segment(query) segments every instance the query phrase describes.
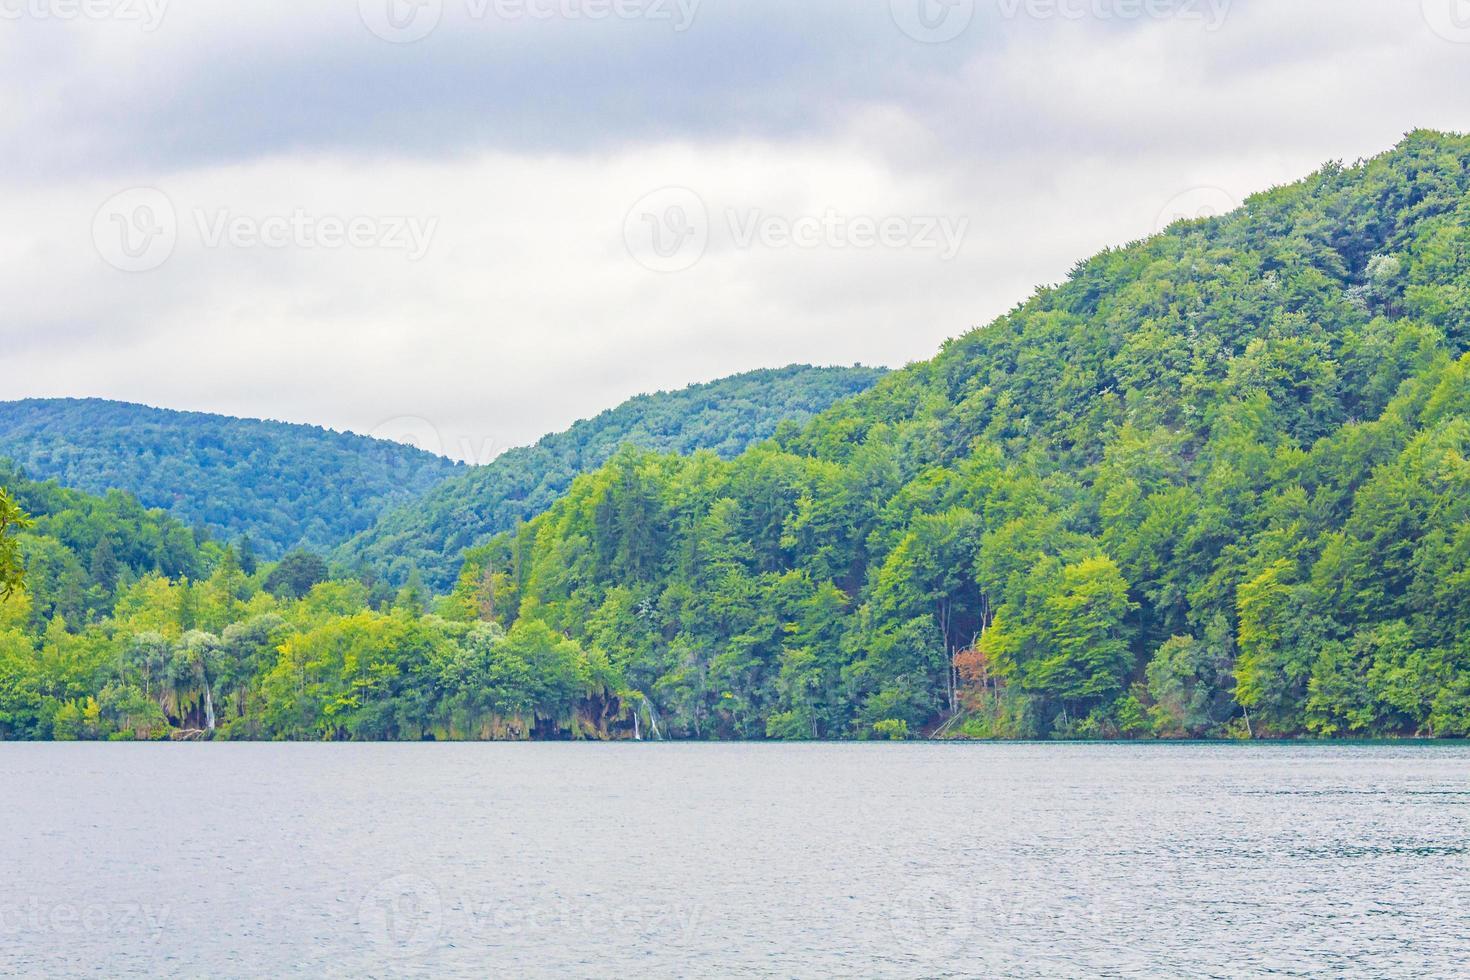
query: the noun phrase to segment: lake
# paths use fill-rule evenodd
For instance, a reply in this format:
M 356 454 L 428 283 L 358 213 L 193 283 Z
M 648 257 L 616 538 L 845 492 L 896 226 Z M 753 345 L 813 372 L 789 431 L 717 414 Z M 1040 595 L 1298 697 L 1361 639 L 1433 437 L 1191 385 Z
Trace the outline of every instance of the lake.
M 860 976 L 1449 975 L 1462 970 L 1470 945 L 1470 749 L 1450 745 L 546 744 L 91 744 L 0 744 L 0 974 L 92 975 L 525 976 Z

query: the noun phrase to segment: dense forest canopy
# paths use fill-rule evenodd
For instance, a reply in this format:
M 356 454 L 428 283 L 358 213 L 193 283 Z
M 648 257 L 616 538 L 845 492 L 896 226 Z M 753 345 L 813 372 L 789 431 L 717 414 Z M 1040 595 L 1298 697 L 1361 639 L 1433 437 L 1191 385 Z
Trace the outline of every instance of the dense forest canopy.
M 147 506 L 164 508 L 190 526 L 198 525 L 227 540 L 248 532 L 261 554 L 273 558 L 294 547 L 327 549 L 370 526 L 385 508 L 415 499 L 461 467 L 438 455 L 403 444 L 310 426 L 160 409 L 99 399 L 33 399 L 0 403 L 0 458 L 12 458 L 32 479 L 54 479 L 65 486 L 98 494 L 117 488 L 133 494 Z
M 1418 131 L 1389 154 L 1350 168 L 1332 165 L 1300 183 L 1259 194 L 1230 216 L 1177 224 L 1159 236 L 1096 256 L 1001 319 L 948 343 L 941 353 L 734 460 L 624 453 L 527 526 L 476 552 L 462 575 L 460 595 L 481 595 L 604 656 L 627 685 L 655 703 L 668 731 L 699 737 L 835 737 L 935 730 L 984 736 L 1459 735 L 1470 731 L 1470 365 L 1470 139 Z
M 444 590 L 454 582 L 466 548 L 543 511 L 579 474 L 602 465 L 623 444 L 679 454 L 705 448 L 727 457 L 771 436 L 782 421 L 804 422 L 842 398 L 866 390 L 885 372 L 879 368 L 790 366 L 782 369 L 755 371 L 680 390 L 641 395 L 529 447 L 513 449 L 482 467 L 465 466 L 410 445 L 309 426 L 167 410 L 97 399 L 32 399 L 0 403 L 0 459 L 11 458 L 28 477 L 98 494 L 118 488 L 226 541 L 247 533 L 261 556 L 274 559 L 295 548 L 328 554 L 355 574 L 370 573 L 403 585 L 416 568 L 430 586 Z
M 374 525 L 337 550 L 335 560 L 348 569 L 368 567 L 394 584 L 404 584 L 416 569 L 429 587 L 442 592 L 454 584 L 466 549 L 539 514 L 567 490 L 575 476 L 602 466 L 619 448 L 630 445 L 654 451 L 684 454 L 704 448 L 726 459 L 773 435 L 780 424 L 801 424 L 841 399 L 869 389 L 884 373 L 883 368 L 792 366 L 781 369 L 754 371 L 676 391 L 639 396 L 563 432 L 547 436 L 532 446 L 510 450 L 486 465 L 455 474 L 418 501 L 390 510 Z
M 317 738 L 696 737 L 712 738 L 1466 736 L 1470 724 L 1470 138 L 1416 131 L 1391 153 L 1260 194 L 1226 217 L 1190 222 L 1079 264 L 1067 280 L 865 392 L 730 458 L 622 447 L 541 513 L 470 549 L 454 587 L 436 598 L 411 574 L 402 589 L 373 574 L 332 578 L 319 556 L 298 552 L 275 564 L 115 492 L 102 499 L 0 473 L 28 527 L 11 527 L 27 586 L 0 603 L 0 738 L 179 736 Z

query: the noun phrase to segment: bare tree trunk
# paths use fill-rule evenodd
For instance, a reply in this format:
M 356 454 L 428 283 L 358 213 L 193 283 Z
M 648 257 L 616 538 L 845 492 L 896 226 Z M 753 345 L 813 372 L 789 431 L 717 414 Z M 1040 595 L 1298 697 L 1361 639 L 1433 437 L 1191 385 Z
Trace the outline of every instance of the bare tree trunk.
M 954 653 L 946 641 L 946 676 L 949 711 L 953 716 L 955 709 L 955 701 L 956 687 L 954 661 Z

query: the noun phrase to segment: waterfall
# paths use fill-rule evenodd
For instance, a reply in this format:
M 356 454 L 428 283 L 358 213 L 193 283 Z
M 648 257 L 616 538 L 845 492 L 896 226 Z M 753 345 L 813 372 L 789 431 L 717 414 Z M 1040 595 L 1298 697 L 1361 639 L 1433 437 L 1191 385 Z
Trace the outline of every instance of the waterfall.
M 653 738 L 656 740 L 662 740 L 659 730 L 657 713 L 650 698 L 644 697 L 644 703 L 648 712 Z

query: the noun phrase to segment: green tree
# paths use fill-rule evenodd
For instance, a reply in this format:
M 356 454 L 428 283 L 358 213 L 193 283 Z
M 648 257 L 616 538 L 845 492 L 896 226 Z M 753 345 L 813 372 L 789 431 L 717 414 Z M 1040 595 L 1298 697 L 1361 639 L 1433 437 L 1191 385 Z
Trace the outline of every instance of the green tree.
M 240 535 L 237 545 L 238 562 L 241 570 L 246 576 L 255 576 L 257 568 L 258 559 L 253 541 L 249 533 Z
M 1176 636 L 1162 644 L 1146 668 L 1147 692 L 1152 703 L 1149 713 L 1154 732 L 1160 736 L 1198 738 L 1211 734 L 1227 722 L 1236 710 L 1230 687 L 1235 656 L 1230 626 L 1224 616 L 1215 616 L 1201 640 L 1191 636 Z
M 284 556 L 267 575 L 263 584 L 266 590 L 282 598 L 299 599 L 306 596 L 312 587 L 329 579 L 329 572 L 325 561 L 318 555 L 305 551 L 295 551 Z
M 18 545 L 13 537 L 14 531 L 30 526 L 31 522 L 23 511 L 13 502 L 4 488 L 0 486 L 0 598 L 7 598 L 20 586 L 24 572 Z

